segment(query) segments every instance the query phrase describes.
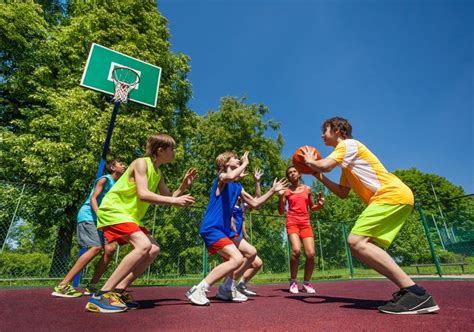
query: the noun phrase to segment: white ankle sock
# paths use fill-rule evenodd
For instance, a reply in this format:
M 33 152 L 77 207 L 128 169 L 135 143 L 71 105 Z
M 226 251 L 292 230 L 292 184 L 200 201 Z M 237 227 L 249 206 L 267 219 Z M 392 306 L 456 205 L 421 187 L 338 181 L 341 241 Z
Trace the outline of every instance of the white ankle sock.
M 210 286 L 204 278 L 198 285 L 198 287 L 201 287 L 205 289 L 206 290 L 208 290 Z

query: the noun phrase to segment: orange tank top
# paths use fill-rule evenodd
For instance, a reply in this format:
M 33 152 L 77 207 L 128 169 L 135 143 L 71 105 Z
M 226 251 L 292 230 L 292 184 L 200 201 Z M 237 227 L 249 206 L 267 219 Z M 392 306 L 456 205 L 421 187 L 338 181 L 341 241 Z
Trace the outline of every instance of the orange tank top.
M 288 210 L 286 220 L 287 225 L 293 225 L 298 224 L 298 225 L 310 223 L 310 219 L 308 211 L 309 199 L 309 195 L 310 191 L 309 187 L 305 185 L 301 192 L 294 192 L 287 188 L 286 196 L 288 204 Z

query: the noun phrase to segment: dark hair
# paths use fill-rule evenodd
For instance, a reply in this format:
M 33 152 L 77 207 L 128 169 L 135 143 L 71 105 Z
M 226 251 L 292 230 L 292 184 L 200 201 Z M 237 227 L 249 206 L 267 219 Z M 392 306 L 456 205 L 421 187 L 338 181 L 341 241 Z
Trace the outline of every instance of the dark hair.
M 295 168 L 298 172 L 300 175 L 300 181 L 302 177 L 300 172 L 298 170 L 294 165 L 289 165 L 291 166 L 287 167 L 285 174 L 287 179 L 289 180 L 288 177 L 288 172 L 291 168 Z
M 121 163 L 122 161 L 118 159 L 114 159 L 106 161 L 106 169 L 110 174 L 111 170 L 112 166 L 113 166 L 117 163 Z
M 352 138 L 352 127 L 349 121 L 341 117 L 333 117 L 329 119 L 328 119 L 323 123 L 322 128 L 322 130 L 323 134 L 328 126 L 333 130 L 338 129 L 343 139 L 347 139 Z

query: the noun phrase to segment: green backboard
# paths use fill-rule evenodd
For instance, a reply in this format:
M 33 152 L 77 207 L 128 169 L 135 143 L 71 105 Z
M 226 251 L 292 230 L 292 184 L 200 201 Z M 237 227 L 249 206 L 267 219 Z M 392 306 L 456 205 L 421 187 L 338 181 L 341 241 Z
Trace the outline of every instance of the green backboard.
M 129 100 L 151 107 L 156 107 L 159 85 L 161 74 L 161 68 L 97 44 L 93 43 L 84 70 L 80 85 L 87 88 L 107 94 L 114 95 L 115 87 L 112 78 L 112 71 L 116 66 L 130 68 L 136 71 L 140 77 L 140 82 L 131 91 L 129 95 Z

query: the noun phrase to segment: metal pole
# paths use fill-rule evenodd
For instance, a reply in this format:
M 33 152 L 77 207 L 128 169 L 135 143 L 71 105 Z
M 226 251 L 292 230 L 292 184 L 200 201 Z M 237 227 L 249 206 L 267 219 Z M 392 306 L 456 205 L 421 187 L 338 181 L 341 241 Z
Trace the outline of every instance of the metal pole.
M 342 223 L 342 228 L 344 241 L 346 252 L 350 277 L 352 279 L 354 275 L 353 265 L 352 256 L 349 248 L 347 243 L 348 233 L 346 224 Z
M 450 236 L 448 231 L 445 219 L 438 199 L 432 182 L 430 182 L 431 187 L 435 197 L 435 200 L 437 204 L 441 217 L 443 221 L 444 226 L 448 239 L 449 240 L 450 240 Z
M 4 239 L 0 253 L 3 253 L 4 248 L 8 239 L 8 237 L 12 228 L 12 226 L 14 223 L 16 216 L 23 194 L 26 184 L 23 184 L 22 190 L 18 199 L 14 212 L 12 219 L 7 232 L 5 239 Z
M 114 105 L 114 107 L 109 124 L 105 142 L 104 145 L 100 161 L 98 169 L 96 176 L 96 180 L 102 176 L 105 166 L 106 157 L 108 152 L 111 139 L 114 126 L 116 117 L 120 106 L 120 101 L 116 101 Z
M 445 246 L 442 238 L 437 225 L 436 223 L 436 219 L 435 219 L 434 215 L 431 215 L 433 220 L 433 224 L 434 224 L 438 235 L 440 239 L 441 244 L 443 248 L 444 250 L 445 248 Z
M 154 238 L 155 238 L 154 235 L 156 220 L 156 216 L 157 206 L 155 205 L 154 213 L 153 218 L 152 236 Z M 151 269 L 151 263 L 148 267 L 147 278 L 147 282 L 148 284 L 149 280 Z
M 421 217 L 426 237 L 427 237 L 431 253 L 433 257 L 437 270 L 439 277 L 442 277 L 442 270 L 435 249 L 429 230 L 428 224 L 426 220 L 426 217 L 419 203 L 415 203 L 415 207 L 416 207 Z
M 250 213 L 250 219 L 249 217 L 250 221 L 249 220 L 250 228 L 250 244 L 254 243 L 253 242 L 253 237 L 252 222 L 252 213 Z
M 318 238 L 319 239 L 320 253 L 322 265 L 323 274 L 325 272 L 324 259 L 322 246 L 321 237 L 320 225 L 319 220 L 317 220 Z

